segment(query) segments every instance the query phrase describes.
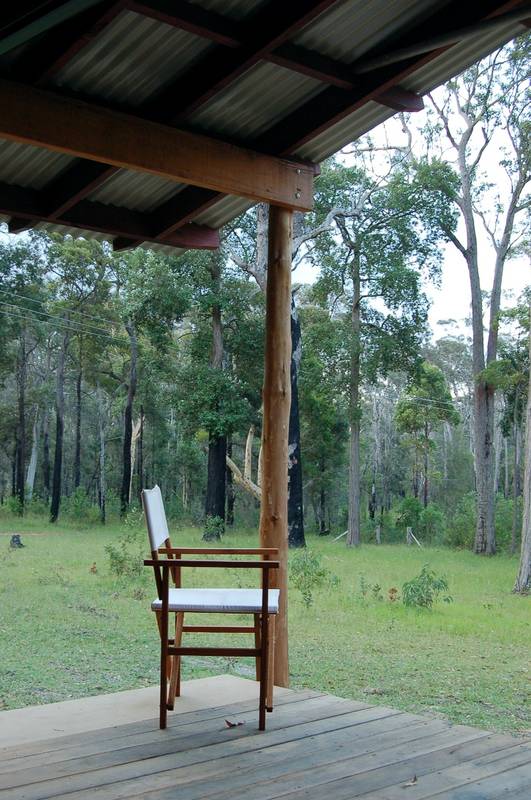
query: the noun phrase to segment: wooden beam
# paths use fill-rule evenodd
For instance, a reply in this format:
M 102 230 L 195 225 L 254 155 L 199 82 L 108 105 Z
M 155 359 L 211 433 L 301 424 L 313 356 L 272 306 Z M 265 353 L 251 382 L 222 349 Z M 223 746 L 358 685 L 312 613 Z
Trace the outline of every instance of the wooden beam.
M 99 2 L 100 0 L 50 0 L 43 2 L 28 2 L 24 0 L 13 5 L 14 11 L 2 9 L 2 20 L 0 24 L 0 55 L 28 42 Z
M 155 175 L 178 182 L 199 186 L 219 192 L 247 197 L 255 201 L 271 201 L 280 206 L 306 211 L 312 208 L 314 166 L 265 155 L 204 136 L 143 120 L 131 115 L 108 110 L 89 103 L 68 99 L 56 94 L 0 79 L 0 102 L 2 106 L 0 121 L 0 137 L 13 141 L 29 144 L 122 168 Z
M 361 86 L 350 91 L 343 91 L 335 86 L 327 88 L 266 131 L 252 143 L 259 150 L 281 154 L 291 153 L 370 101 L 379 102 L 379 97 L 393 90 L 388 96 L 399 106 L 400 96 L 400 82 L 434 59 L 452 45 L 448 46 L 366 74 Z M 513 0 L 502 3 L 498 0 L 483 0 L 480 7 L 475 4 L 464 4 L 459 0 L 453 1 L 408 33 L 408 39 L 419 40 L 437 32 L 442 33 L 452 28 L 452 21 L 458 17 L 464 26 L 512 8 L 519 4 Z M 350 66 L 354 73 L 357 67 L 355 61 Z M 380 45 L 379 52 L 385 52 L 386 48 Z M 398 47 L 402 41 L 393 43 Z
M 153 227 L 158 237 L 162 239 L 170 235 L 221 199 L 224 195 L 211 190 L 191 186 L 184 189 L 155 208 L 151 215 L 153 222 Z
M 228 47 L 240 47 L 242 36 L 238 35 L 240 26 L 237 22 L 223 15 L 195 4 L 181 0 L 126 0 L 125 4 L 130 11 L 155 19 L 169 25 L 189 32 L 195 35 Z
M 280 606 L 276 624 L 276 638 L 274 676 L 274 684 L 281 686 L 289 686 L 287 610 L 287 565 L 288 537 L 287 514 L 288 486 L 288 434 L 291 392 L 290 372 L 291 354 L 291 265 L 293 216 L 291 211 L 271 206 L 269 217 L 269 236 L 266 305 L 266 331 L 263 400 L 262 456 L 262 494 L 260 518 L 260 547 L 278 547 L 280 567 L 271 577 L 271 585 L 280 588 Z
M 160 119 L 164 114 L 166 119 L 174 124 L 178 124 L 201 106 L 283 43 L 333 5 L 337 0 L 271 0 L 246 21 L 244 38 L 245 44 L 236 50 L 220 46 L 209 53 L 186 73 L 163 90 L 147 107 L 148 114 Z
M 180 248 L 207 249 L 211 250 L 219 247 L 219 235 L 217 231 L 207 227 L 191 224 L 184 225 L 160 242 L 152 227 L 152 220 L 150 216 L 137 211 L 96 202 L 84 201 L 58 215 L 51 217 L 47 215 L 43 195 L 38 191 L 6 184 L 0 184 L 0 213 L 10 216 L 9 230 L 14 233 L 24 230 L 41 221 L 100 232 L 115 238 L 126 239 L 131 242 L 130 246 L 135 246 L 144 241 L 158 243 Z

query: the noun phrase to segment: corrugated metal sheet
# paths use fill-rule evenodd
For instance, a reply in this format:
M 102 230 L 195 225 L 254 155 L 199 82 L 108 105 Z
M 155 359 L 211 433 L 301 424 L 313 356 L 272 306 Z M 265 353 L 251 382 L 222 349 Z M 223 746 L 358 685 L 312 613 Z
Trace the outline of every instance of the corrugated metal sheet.
M 123 206 L 140 211 L 149 212 L 182 189 L 185 186 L 153 175 L 123 170 L 120 170 L 91 194 L 89 199 L 111 205 Z
M 227 137 L 235 136 L 242 140 L 251 139 L 261 133 L 322 90 L 323 83 L 270 63 L 259 63 L 233 84 L 218 94 L 199 111 L 190 116 L 190 122 L 195 128 Z
M 40 148 L 4 140 L 0 140 L 0 181 L 21 186 L 27 188 L 31 187 L 37 189 L 42 188 L 74 160 L 69 156 Z
M 134 106 L 139 105 L 157 92 L 169 82 L 188 70 L 213 44 L 208 41 L 160 22 L 124 10 L 86 47 L 79 52 L 53 79 L 53 85 L 62 86 L 107 100 Z
M 384 36 L 387 38 L 408 29 L 413 21 L 420 22 L 430 13 L 446 4 L 449 0 L 386 0 L 375 3 L 364 0 L 351 0 L 331 9 L 319 17 L 294 38 L 295 43 L 349 64 L 370 50 L 381 41 Z

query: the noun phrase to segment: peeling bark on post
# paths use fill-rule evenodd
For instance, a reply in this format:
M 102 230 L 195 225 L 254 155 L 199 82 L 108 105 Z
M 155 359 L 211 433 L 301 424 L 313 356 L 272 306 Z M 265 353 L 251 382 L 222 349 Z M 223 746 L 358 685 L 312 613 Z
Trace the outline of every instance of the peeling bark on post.
M 276 625 L 276 639 L 274 673 L 274 684 L 281 686 L 289 686 L 287 623 L 287 556 L 288 540 L 287 517 L 287 498 L 288 432 L 291 395 L 290 376 L 291 350 L 291 281 L 292 211 L 271 205 L 269 216 L 269 230 L 265 357 L 263 399 L 262 462 L 262 497 L 260 521 L 260 543 L 262 547 L 275 547 L 279 549 L 280 570 L 272 576 L 272 584 L 280 589 L 280 607 Z

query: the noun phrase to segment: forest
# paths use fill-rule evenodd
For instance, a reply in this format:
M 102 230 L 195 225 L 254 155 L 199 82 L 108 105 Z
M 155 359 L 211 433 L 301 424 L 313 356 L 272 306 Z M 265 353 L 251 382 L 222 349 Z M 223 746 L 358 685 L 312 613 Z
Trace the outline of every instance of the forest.
M 294 287 L 292 303 L 292 400 L 289 441 L 289 536 L 292 547 L 305 546 L 305 533 L 344 538 L 347 544 L 405 542 L 408 528 L 422 544 L 472 549 L 478 555 L 520 551 L 525 490 L 526 412 L 529 378 L 529 289 L 512 296 L 503 292 L 504 270 L 529 270 L 529 150 L 528 37 L 504 48 L 429 96 L 421 118 L 403 114 L 322 166 L 313 213 L 296 215 L 293 241 Z M 6 513 L 45 515 L 53 522 L 63 518 L 94 525 L 138 513 L 141 488 L 160 484 L 171 520 L 200 527 L 205 538 L 219 538 L 229 528 L 255 529 L 259 515 L 261 406 L 267 238 L 267 207 L 258 205 L 222 232 L 222 247 L 214 253 L 140 250 L 113 253 L 109 243 L 39 230 L 0 236 L 0 501 Z M 451 307 L 436 336 L 428 325 L 428 288 L 437 286 L 447 261 L 470 277 L 470 319 L 454 320 Z M 528 545 L 516 586 L 523 592 L 530 587 L 531 532 Z

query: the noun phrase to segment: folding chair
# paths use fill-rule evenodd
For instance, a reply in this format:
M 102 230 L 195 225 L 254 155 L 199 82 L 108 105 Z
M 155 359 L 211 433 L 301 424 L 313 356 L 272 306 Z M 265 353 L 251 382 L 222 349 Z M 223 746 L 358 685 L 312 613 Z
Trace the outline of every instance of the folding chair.
M 232 549 L 226 548 L 175 548 L 171 546 L 166 516 L 160 488 L 156 486 L 141 493 L 151 548 L 151 558 L 144 561 L 145 566 L 153 566 L 158 596 L 151 606 L 157 617 L 161 643 L 160 690 L 160 729 L 166 728 L 168 709 L 173 711 L 175 698 L 180 695 L 180 677 L 181 659 L 182 655 L 253 656 L 256 660 L 256 679 L 260 682 L 259 701 L 259 730 L 265 730 L 266 711 L 273 711 L 273 682 L 274 622 L 279 606 L 279 590 L 270 588 L 270 570 L 279 568 L 279 563 L 270 559 L 278 554 L 278 550 L 273 548 Z M 181 569 L 190 567 L 245 569 L 259 569 L 262 576 L 262 587 L 257 589 L 231 588 L 183 588 L 181 584 Z M 184 647 L 181 642 L 184 633 L 245 633 L 254 635 L 254 647 Z M 186 613 L 253 614 L 253 624 L 248 626 L 186 625 L 183 620 Z M 247 560 L 182 559 L 191 555 L 204 556 L 261 556 L 259 561 Z M 174 635 L 169 639 L 169 614 L 175 614 Z

